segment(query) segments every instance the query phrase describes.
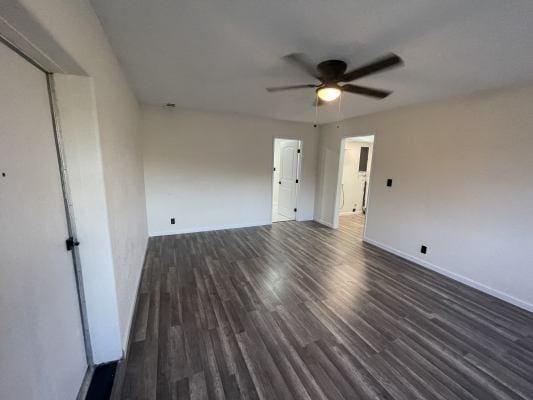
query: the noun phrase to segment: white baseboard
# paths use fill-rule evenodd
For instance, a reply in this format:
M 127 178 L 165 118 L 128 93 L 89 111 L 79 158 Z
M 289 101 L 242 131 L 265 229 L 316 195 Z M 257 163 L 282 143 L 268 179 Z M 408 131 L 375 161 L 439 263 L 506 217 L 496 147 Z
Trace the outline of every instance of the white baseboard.
M 411 255 L 375 240 L 369 238 L 365 236 L 363 241 L 373 245 L 398 256 L 445 276 L 481 291 L 492 296 L 526 310 L 532 312 L 533 312 L 533 304 L 527 302 L 519 299 L 513 296 L 461 275 L 455 273 L 444 268 L 438 266 L 427 261 Z
M 314 221 L 318 223 L 326 226 L 330 228 L 334 229 L 334 228 L 333 224 L 330 223 L 324 220 L 317 218 L 315 218 Z
M 137 281 L 135 286 L 136 290 L 135 293 L 135 297 L 130 309 L 129 316 L 128 326 L 123 335 L 122 341 L 123 343 L 123 359 L 126 354 L 129 347 L 129 341 L 131 337 L 131 331 L 132 327 L 138 300 L 140 287 L 141 283 L 147 255 L 149 240 L 148 236 L 147 238 L 144 253 L 140 270 L 137 277 Z
M 339 215 L 339 216 L 354 215 L 363 215 L 363 212 L 361 211 L 351 212 L 353 211 L 348 211 L 344 212 L 340 212 Z
M 339 216 L 352 215 L 360 213 L 358 212 L 346 211 L 345 212 L 341 212 L 340 211 Z
M 212 231 L 250 227 L 269 225 L 273 222 L 269 220 L 263 220 L 261 221 L 251 222 L 235 224 L 219 225 L 215 226 L 199 227 L 179 228 L 162 231 L 149 232 L 150 237 L 158 236 L 173 235 L 189 233 L 194 233 Z

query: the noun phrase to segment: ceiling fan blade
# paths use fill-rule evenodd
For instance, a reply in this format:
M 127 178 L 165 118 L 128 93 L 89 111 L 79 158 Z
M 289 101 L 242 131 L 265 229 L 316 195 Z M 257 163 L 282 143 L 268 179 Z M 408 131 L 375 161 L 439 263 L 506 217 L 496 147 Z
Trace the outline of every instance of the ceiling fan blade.
M 270 87 L 266 88 L 267 91 L 272 92 L 282 91 L 298 89 L 310 88 L 314 88 L 318 86 L 314 84 L 303 84 L 301 85 L 279 86 L 280 87 Z
M 397 67 L 403 65 L 403 60 L 398 56 L 394 54 L 390 53 L 368 64 L 353 70 L 344 74 L 341 79 L 342 82 L 348 82 L 373 74 L 392 68 Z
M 314 65 L 309 58 L 302 53 L 292 53 L 282 57 L 282 59 L 301 69 L 309 75 L 315 78 L 320 80 L 318 73 Z
M 392 92 L 390 91 L 375 89 L 367 87 L 350 84 L 346 84 L 340 87 L 342 91 L 371 97 L 376 98 L 382 99 L 390 95 Z

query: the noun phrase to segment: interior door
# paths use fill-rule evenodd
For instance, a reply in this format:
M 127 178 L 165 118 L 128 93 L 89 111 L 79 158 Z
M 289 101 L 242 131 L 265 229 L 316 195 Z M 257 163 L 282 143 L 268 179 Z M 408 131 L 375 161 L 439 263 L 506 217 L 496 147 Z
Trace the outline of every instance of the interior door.
M 65 246 L 68 231 L 46 79 L 44 73 L 0 42 L 0 280 L 0 398 L 5 399 L 75 399 L 87 368 L 83 335 L 72 256 Z
M 281 141 L 280 148 L 280 160 L 279 183 L 278 206 L 278 213 L 288 218 L 295 219 L 295 214 L 297 189 L 297 185 L 296 181 L 298 177 L 298 155 L 299 141 L 293 140 Z

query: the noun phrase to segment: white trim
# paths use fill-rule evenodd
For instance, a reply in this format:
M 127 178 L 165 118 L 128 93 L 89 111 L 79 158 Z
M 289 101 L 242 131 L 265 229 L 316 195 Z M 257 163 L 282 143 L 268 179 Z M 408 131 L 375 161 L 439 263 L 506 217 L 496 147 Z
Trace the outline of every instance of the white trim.
M 350 139 L 355 139 L 359 137 L 371 137 L 373 138 L 372 142 L 366 142 L 372 144 L 371 157 L 370 173 L 368 177 L 366 201 L 366 215 L 368 219 L 368 213 L 370 201 L 370 190 L 373 172 L 372 163 L 373 165 L 374 159 L 376 133 L 370 133 L 372 134 L 358 135 L 348 135 L 341 138 L 339 153 L 339 161 L 337 171 L 337 180 L 335 196 L 335 200 L 332 227 L 333 229 L 337 229 L 339 225 L 339 216 L 345 214 L 341 212 L 339 201 L 341 194 L 342 181 L 344 169 L 344 165 L 345 149 L 347 141 L 357 141 Z M 366 232 L 367 223 L 367 219 L 365 219 L 364 232 Z
M 122 339 L 122 352 L 123 354 L 122 359 L 124 359 L 128 348 L 129 348 L 129 343 L 131 336 L 131 330 L 133 325 L 133 321 L 135 316 L 134 314 L 136 310 L 140 289 L 143 274 L 147 256 L 148 252 L 149 238 L 147 238 L 146 242 L 144 255 L 142 260 L 142 264 L 138 276 L 136 284 L 136 291 L 134 299 L 129 313 L 128 328 L 124 331 Z
M 150 232 L 149 235 L 151 237 L 158 236 L 173 235 L 189 233 L 194 233 L 212 231 L 250 227 L 270 225 L 273 223 L 269 220 L 261 220 L 263 221 L 250 222 L 246 223 L 234 224 L 230 224 L 214 226 L 200 227 L 180 228 L 167 230 L 163 231 Z
M 341 139 L 341 140 L 337 170 L 337 180 L 335 190 L 335 200 L 333 214 L 333 219 L 331 227 L 334 229 L 338 229 L 339 221 L 340 205 L 339 201 L 341 194 L 342 181 L 344 169 L 343 167 L 344 165 L 345 147 L 347 138 L 345 137 Z
M 273 222 L 279 222 L 277 221 L 273 221 L 274 217 L 273 208 L 274 210 L 274 204 L 277 205 L 273 200 L 274 196 L 274 187 L 275 183 L 274 179 L 275 171 L 273 170 L 274 164 L 274 157 L 276 139 L 277 140 L 295 141 L 298 142 L 298 146 L 299 152 L 297 156 L 298 163 L 297 166 L 297 178 L 299 182 L 296 188 L 296 193 L 295 206 L 296 210 L 294 219 L 290 220 L 302 221 L 299 219 L 301 212 L 299 190 L 300 187 L 304 182 L 302 170 L 303 162 L 303 139 L 298 138 L 284 137 L 273 137 L 272 144 L 272 159 L 271 166 L 272 176 L 271 193 L 271 197 L 270 195 L 272 205 L 271 216 L 269 224 Z
M 345 212 L 341 212 L 340 211 L 339 216 L 354 215 L 359 215 L 363 213 L 360 211 L 354 211 L 356 212 L 350 211 L 343 211 Z
M 466 277 L 455 273 L 446 269 L 414 256 L 377 241 L 364 236 L 362 241 L 373 245 L 393 254 L 426 268 L 471 287 L 504 301 L 531 312 L 533 312 L 533 304 L 524 301 L 516 298 L 508 294 Z
M 320 224 L 330 228 L 335 229 L 335 228 L 331 223 L 324 220 L 322 219 L 316 218 L 312 220 Z
M 31 13 L 22 5 L 20 0 L 2 0 L 2 8 L 0 18 L 0 34 L 5 40 L 18 49 L 42 69 L 51 73 L 59 73 L 84 76 L 89 76 L 71 56 L 55 39 Z

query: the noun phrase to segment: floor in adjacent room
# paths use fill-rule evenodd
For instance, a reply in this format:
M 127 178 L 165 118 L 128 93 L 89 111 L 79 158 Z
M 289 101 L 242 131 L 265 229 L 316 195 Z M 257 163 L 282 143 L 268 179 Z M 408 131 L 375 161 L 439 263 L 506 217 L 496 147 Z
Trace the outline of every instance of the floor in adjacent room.
M 290 218 L 278 212 L 278 209 L 276 205 L 274 205 L 272 209 L 272 222 L 285 222 L 287 221 L 294 220 L 294 217 Z
M 527 312 L 361 242 L 363 220 L 354 215 L 340 218 L 340 229 L 333 230 L 312 222 L 284 222 L 269 226 L 151 238 L 137 306 L 122 394 L 123 399 L 362 399 L 533 399 L 533 314 Z

